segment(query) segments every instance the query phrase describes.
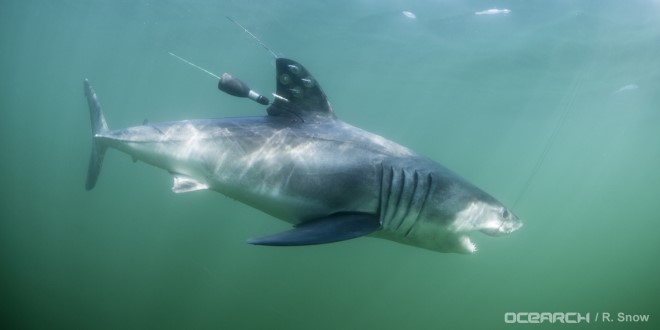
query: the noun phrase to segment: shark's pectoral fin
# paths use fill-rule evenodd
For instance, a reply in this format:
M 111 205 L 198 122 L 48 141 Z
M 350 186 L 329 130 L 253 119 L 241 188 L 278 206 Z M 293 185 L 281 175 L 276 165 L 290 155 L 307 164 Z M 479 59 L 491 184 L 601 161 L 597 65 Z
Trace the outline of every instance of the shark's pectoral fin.
M 197 180 L 183 175 L 175 174 L 173 181 L 172 191 L 176 193 L 181 193 L 194 191 L 208 189 L 207 185 Z
M 380 228 L 379 218 L 375 215 L 363 213 L 337 213 L 324 218 L 316 219 L 305 222 L 296 226 L 290 230 L 267 236 L 249 239 L 246 243 L 257 245 L 280 246 L 296 246 L 320 244 L 335 242 L 359 237 L 372 233 Z

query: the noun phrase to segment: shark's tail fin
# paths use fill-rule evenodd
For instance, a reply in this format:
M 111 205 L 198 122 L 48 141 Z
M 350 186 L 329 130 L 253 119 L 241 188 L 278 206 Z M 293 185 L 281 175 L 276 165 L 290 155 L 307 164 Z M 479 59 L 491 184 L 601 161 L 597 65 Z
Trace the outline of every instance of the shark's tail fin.
M 92 131 L 92 150 L 88 168 L 86 183 L 86 189 L 89 190 L 93 189 L 97 181 L 102 165 L 103 160 L 107 147 L 97 140 L 96 135 L 101 132 L 109 130 L 102 111 L 101 105 L 89 81 L 85 78 L 84 83 L 84 89 L 89 107 Z

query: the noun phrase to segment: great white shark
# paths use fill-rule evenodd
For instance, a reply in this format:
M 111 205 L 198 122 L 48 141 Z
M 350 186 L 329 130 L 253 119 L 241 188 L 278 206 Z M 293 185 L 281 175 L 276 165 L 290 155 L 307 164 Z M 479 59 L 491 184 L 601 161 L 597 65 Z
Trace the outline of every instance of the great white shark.
M 468 234 L 480 232 L 493 236 L 507 235 L 523 225 L 516 215 L 491 196 L 447 168 L 398 144 L 337 119 L 319 84 L 302 65 L 290 59 L 278 58 L 276 62 L 276 87 L 275 100 L 267 109 L 267 116 L 193 120 L 153 123 L 117 130 L 109 130 L 96 93 L 87 79 L 83 83 L 90 112 L 93 137 L 93 145 L 85 188 L 90 191 L 96 184 L 106 150 L 113 147 L 143 162 L 168 171 L 173 177 L 173 191 L 178 193 L 207 189 L 216 191 L 294 225 L 291 230 L 247 240 L 250 244 L 287 246 L 329 243 L 364 236 L 372 236 L 440 252 L 474 253 L 477 249 Z

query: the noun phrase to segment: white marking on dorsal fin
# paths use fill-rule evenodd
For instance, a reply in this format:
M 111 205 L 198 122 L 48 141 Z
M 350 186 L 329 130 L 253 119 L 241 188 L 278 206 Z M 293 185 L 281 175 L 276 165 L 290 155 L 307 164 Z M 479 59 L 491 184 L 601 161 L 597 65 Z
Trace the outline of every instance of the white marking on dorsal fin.
M 285 98 L 274 93 L 271 94 L 275 97 L 274 98 L 281 100 L 285 102 L 289 102 L 289 100 Z
M 176 193 L 181 193 L 208 189 L 207 185 L 195 179 L 182 175 L 176 174 L 174 176 L 174 180 L 173 184 L 172 191 Z

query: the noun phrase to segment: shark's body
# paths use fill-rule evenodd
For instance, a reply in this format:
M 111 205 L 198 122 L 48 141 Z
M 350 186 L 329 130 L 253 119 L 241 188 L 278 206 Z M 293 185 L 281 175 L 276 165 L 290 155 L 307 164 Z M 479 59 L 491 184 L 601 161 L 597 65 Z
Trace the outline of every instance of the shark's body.
M 300 64 L 290 60 L 277 59 L 278 82 L 276 102 L 269 107 L 267 116 L 182 121 L 144 125 L 120 130 L 108 130 L 97 97 L 90 84 L 86 80 L 85 88 L 90 106 L 94 136 L 94 146 L 86 188 L 91 189 L 95 184 L 105 150 L 110 147 L 125 152 L 134 158 L 168 171 L 174 175 L 174 191 L 178 193 L 209 188 L 297 226 L 291 231 L 248 241 L 253 244 L 272 245 L 301 245 L 325 243 L 371 234 L 380 237 L 437 251 L 471 253 L 477 249 L 466 235 L 474 230 L 493 235 L 506 234 L 520 228 L 521 222 L 499 202 L 446 168 L 395 143 L 336 119 L 320 87 Z

